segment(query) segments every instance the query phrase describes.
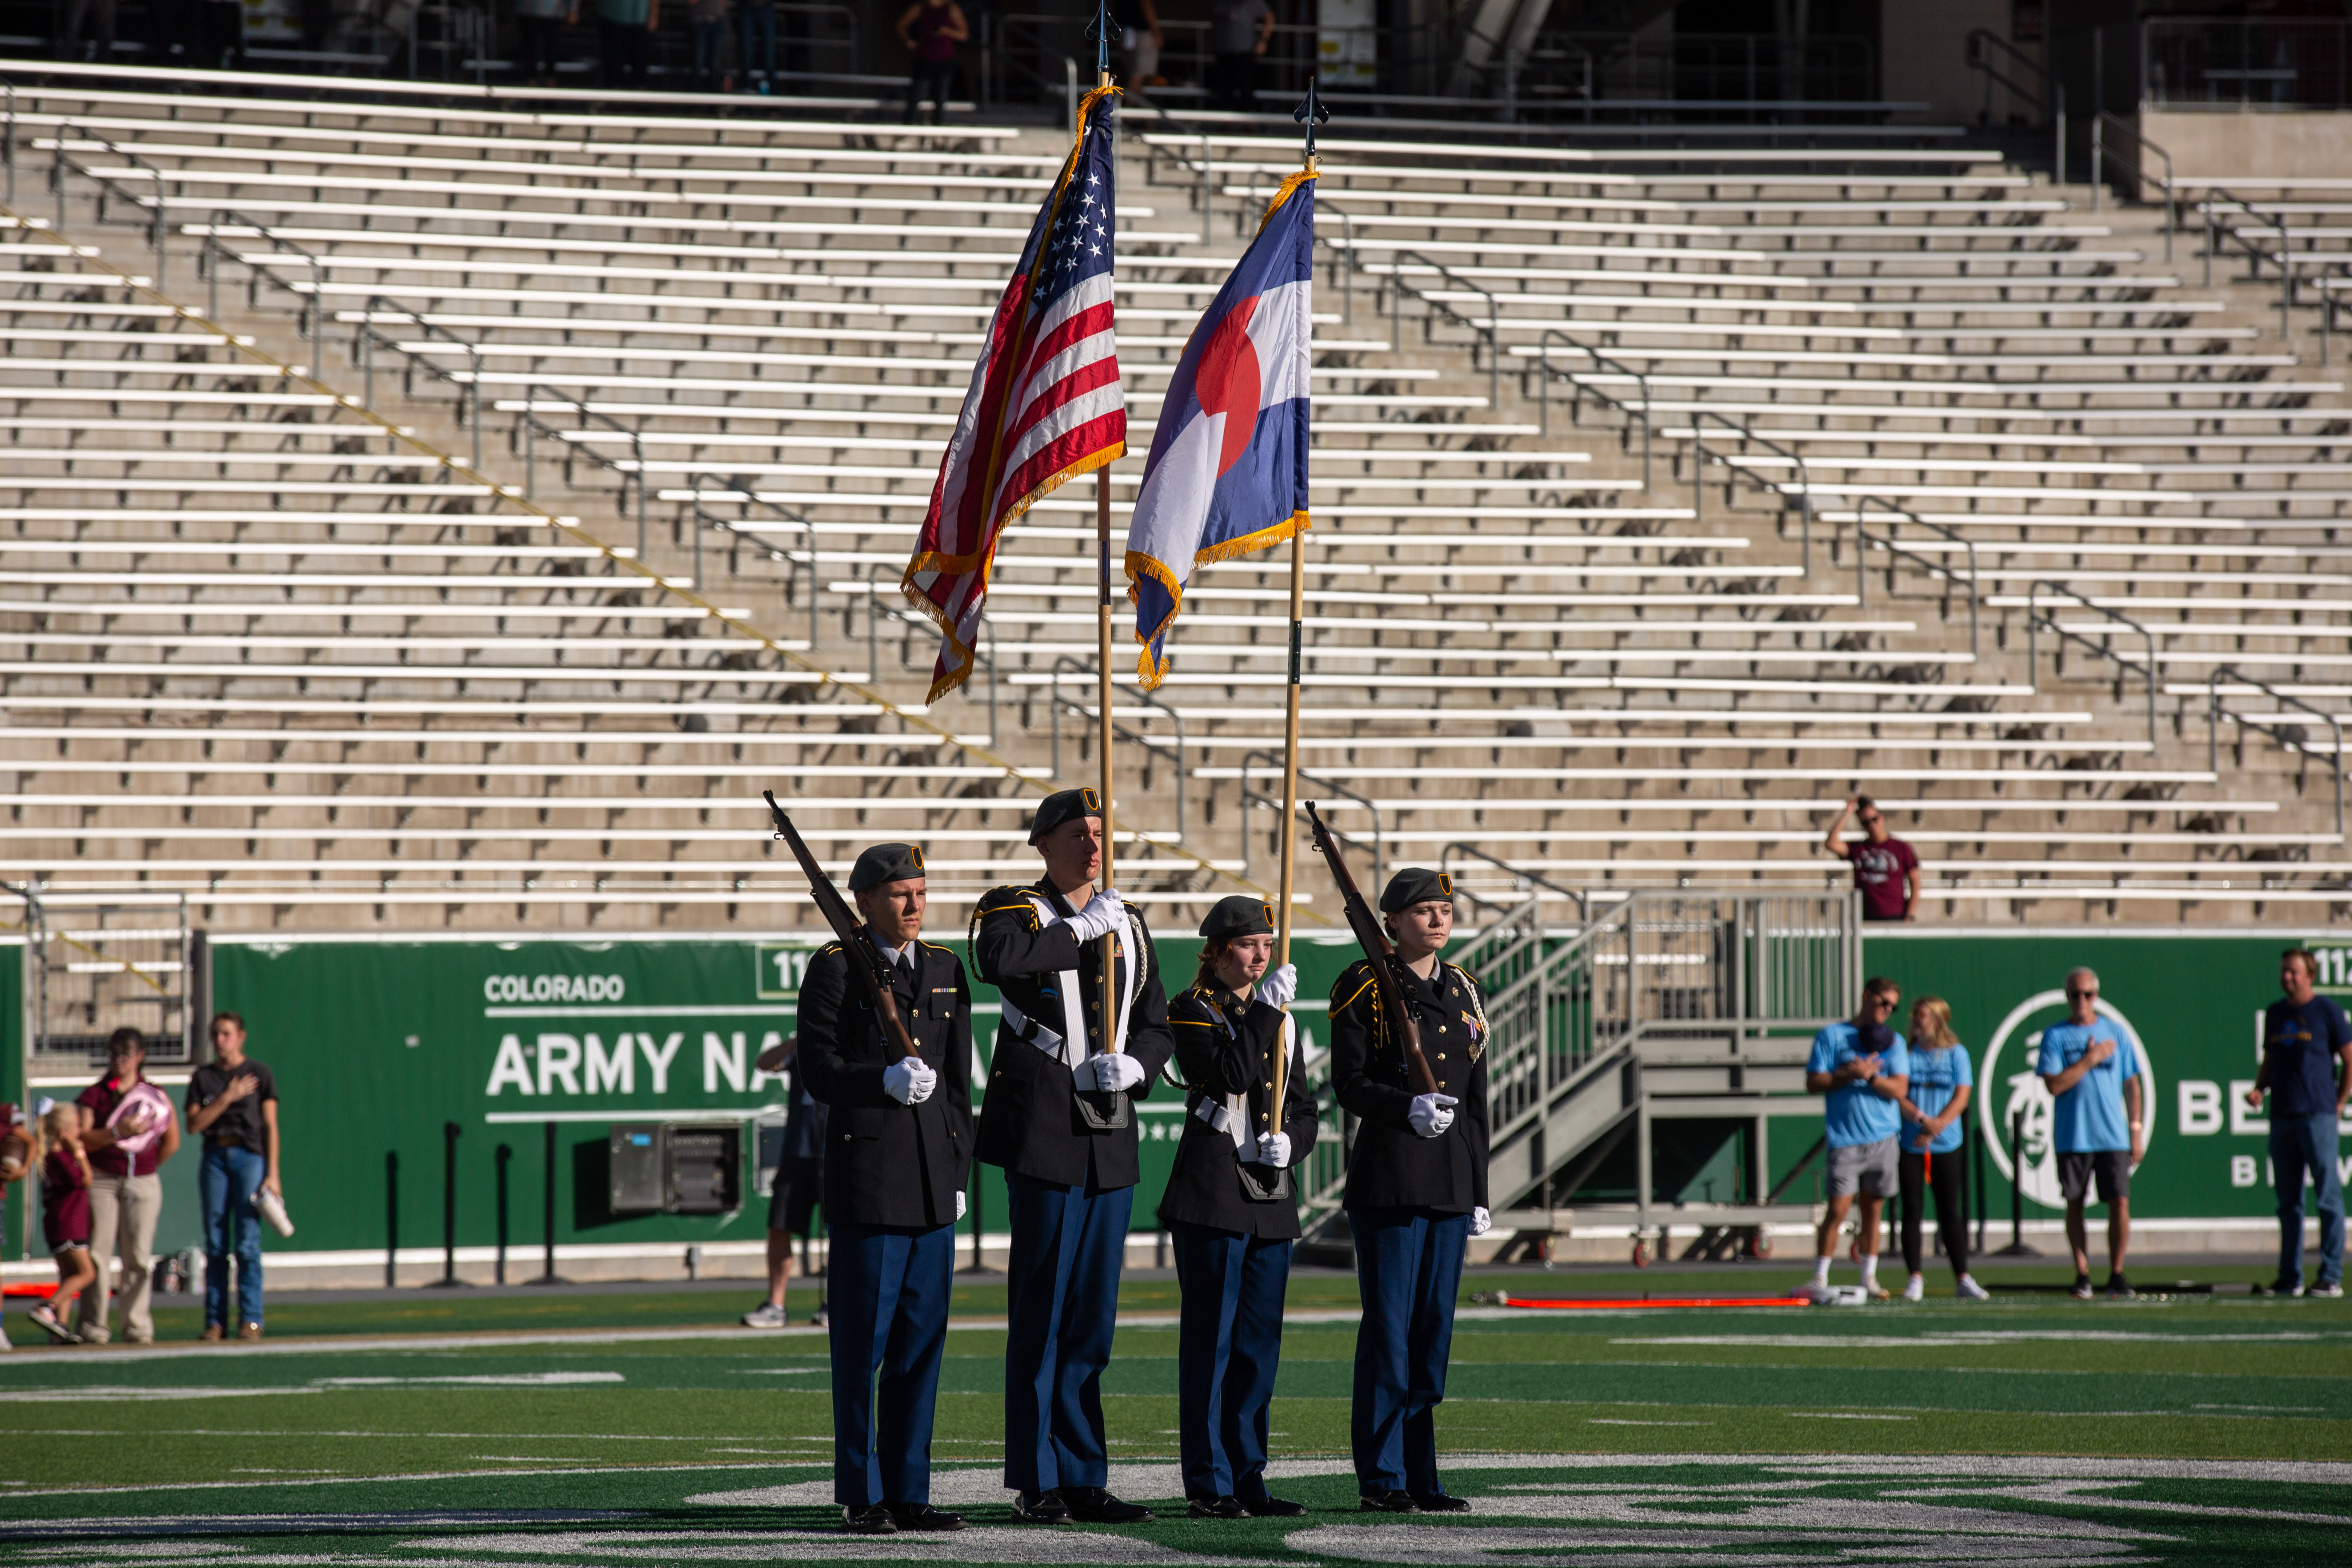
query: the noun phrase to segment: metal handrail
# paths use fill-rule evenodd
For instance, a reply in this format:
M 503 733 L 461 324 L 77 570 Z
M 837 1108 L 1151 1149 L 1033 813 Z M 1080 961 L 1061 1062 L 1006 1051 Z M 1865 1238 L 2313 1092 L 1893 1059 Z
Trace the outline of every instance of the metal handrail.
M 2071 630 L 2038 608 L 2039 593 L 2044 589 L 2064 596 L 2141 636 L 2147 642 L 2147 657 L 2144 670 L 2147 681 L 2147 728 L 2150 752 L 2155 752 L 2157 738 L 2157 690 L 2158 670 L 2155 641 L 2151 630 L 2132 618 L 2095 602 L 2068 585 L 2050 579 L 2034 579 L 2028 586 L 2028 681 L 2038 690 L 2038 629 L 2045 624 L 2060 639 L 2074 641 L 2115 662 L 2126 673 L 2134 668 L 2131 661 L 2086 635 Z
M 2206 240 L 2203 283 L 2209 288 L 2212 281 L 2212 263 L 2220 242 L 2225 240 L 2237 246 L 2249 257 L 2251 276 L 2258 280 L 2261 261 L 2273 258 L 2279 267 L 2281 286 L 2280 302 L 2283 341 L 2292 343 L 2291 311 L 2294 297 L 2290 227 L 2284 215 L 2266 216 L 2251 201 L 2218 186 L 2208 186 L 2200 209 L 2205 218 Z M 2222 205 L 2233 206 L 2246 214 L 2256 229 L 2270 228 L 2277 234 L 2280 247 L 2274 257 L 2252 241 L 2243 229 L 2220 222 L 2217 208 Z
M 1182 714 L 1161 699 L 1139 687 L 1131 692 L 1118 692 L 1114 686 L 1112 722 L 1114 733 L 1171 761 L 1175 769 L 1176 829 L 1179 839 L 1185 836 L 1185 795 L 1189 777 L 1186 764 L 1187 746 Z M 1099 679 L 1097 670 L 1066 654 L 1057 658 L 1051 669 L 1050 702 L 1051 759 L 1053 777 L 1061 778 L 1060 757 L 1061 715 L 1065 707 L 1083 719 L 1093 716 L 1090 710 L 1076 699 L 1064 697 L 1059 685 L 1066 672 L 1090 684 Z M 1121 727 L 1116 721 L 1116 701 L 1129 697 L 1169 715 L 1175 728 L 1175 747 L 1172 753 L 1161 740 L 1139 729 Z
M 1976 27 L 1967 36 L 1964 58 L 1967 66 L 1979 72 L 1986 80 L 1979 123 L 1989 128 L 1992 88 L 1996 83 L 2051 120 L 2054 135 L 2053 167 L 2054 183 L 2063 185 L 2066 180 L 2066 104 L 2064 84 L 2046 67 L 2017 48 L 2009 39 L 1984 27 Z M 1991 62 L 1989 48 L 1997 49 L 2013 68 L 2040 77 L 2044 86 L 2041 94 L 2007 76 Z
M 1372 823 L 1372 836 L 1369 843 L 1335 827 L 1330 829 L 1337 839 L 1368 849 L 1373 862 L 1375 885 L 1385 880 L 1384 837 L 1381 813 L 1374 802 L 1340 783 L 1301 770 L 1296 774 L 1300 786 L 1312 786 L 1318 794 L 1339 795 L 1365 809 Z M 1282 803 L 1273 796 L 1251 788 L 1252 764 L 1262 759 L 1278 774 L 1286 761 L 1280 752 L 1263 749 L 1244 752 L 1237 771 L 1241 808 L 1244 818 L 1254 801 L 1279 812 Z M 1244 823 L 1240 833 L 1243 857 L 1243 876 L 1248 876 L 1250 835 Z
M 1489 307 L 1488 321 L 1483 325 L 1462 314 L 1446 302 L 1414 289 L 1413 292 L 1433 311 L 1441 311 L 1474 332 L 1484 331 L 1487 340 L 1490 388 L 1489 408 L 1499 408 L 1499 312 L 1496 294 L 1414 249 L 1393 252 L 1391 266 L 1391 352 L 1402 351 L 1402 298 L 1404 291 L 1403 263 L 1408 257 L 1436 271 L 1446 279 L 1486 298 Z M 1425 340 L 1429 318 L 1424 317 Z
M 1802 573 L 1810 577 L 1811 532 L 1813 511 L 1809 467 L 1801 454 L 1715 411 L 1702 407 L 1694 412 L 1692 432 L 1694 449 L 1693 473 L 1694 524 L 1704 523 L 1704 465 L 1708 456 L 1704 445 L 1705 423 L 1711 418 L 1741 439 L 1760 445 L 1793 464 L 1799 473 L 1801 510 L 1801 559 Z M 1726 467 L 1738 468 L 1729 456 L 1716 458 Z M 1781 492 L 1785 503 L 1786 490 L 1775 483 L 1772 488 Z
M 2165 195 L 2166 216 L 2165 257 L 2168 264 L 2173 259 L 2177 227 L 2176 184 L 2172 156 L 2164 149 L 2143 135 L 2131 122 L 2109 110 L 2100 110 L 2092 121 L 2092 210 L 2099 210 L 2106 163 L 2111 160 L 2124 166 L 2137 183 L 2149 179 L 2137 160 L 2126 163 L 2105 140 L 2105 128 L 2110 125 L 2126 136 L 2137 148 L 2156 153 L 2164 162 L 2165 171 L 2160 183 Z
M 1560 376 L 1576 388 L 1579 402 L 1584 390 L 1591 390 L 1596 397 L 1630 416 L 1637 411 L 1596 386 L 1589 387 L 1576 373 L 1553 367 L 1545 350 L 1555 338 L 1587 356 L 1598 366 L 1634 379 L 1640 386 L 1641 405 L 1638 411 L 1643 431 L 1643 482 L 1645 494 L 1652 486 L 1653 426 L 1649 379 L 1645 371 L 1638 370 L 1559 330 L 1547 327 L 1538 337 L 1536 354 L 1540 431 L 1549 437 L 1549 384 L 1553 374 Z
M 2276 700 L 2315 717 L 2329 727 L 2334 740 L 2329 760 L 2335 777 L 2335 836 L 2338 842 L 2345 840 L 2345 775 L 2342 723 L 2331 714 L 2263 680 L 2243 674 L 2233 666 L 2223 665 L 2208 674 L 2209 773 L 2218 773 L 2218 720 L 2221 715 L 2220 685 L 2224 677 L 2256 689 Z M 2263 731 L 2282 746 L 2305 759 L 2312 753 L 2305 739 L 2255 718 L 2231 711 L 2228 716 L 2242 728 L 2249 726 Z
M 1867 528 L 1867 509 L 1875 506 L 1935 532 L 1965 549 L 1969 561 L 1970 652 L 1972 663 L 1980 657 L 1979 614 L 1981 585 L 1975 542 L 1948 526 L 1924 519 L 1907 508 L 1881 497 L 1864 496 L 1855 500 L 1857 607 L 1867 608 L 1867 548 L 1873 538 Z M 1945 563 L 1901 545 L 1890 530 L 1877 540 L 1891 554 L 1905 557 L 1949 581 L 1958 581 L 1955 574 Z M 1893 593 L 1893 564 L 1890 561 L 1888 592 Z
M 1466 858 L 1481 860 L 1504 870 L 1514 878 L 1550 890 L 1571 900 L 1577 907 L 1580 925 L 1590 919 L 1587 894 L 1581 890 L 1570 889 L 1539 874 L 1507 862 L 1472 843 L 1457 841 L 1447 845 L 1441 850 L 1441 870 L 1450 864 L 1450 858 L 1458 852 Z

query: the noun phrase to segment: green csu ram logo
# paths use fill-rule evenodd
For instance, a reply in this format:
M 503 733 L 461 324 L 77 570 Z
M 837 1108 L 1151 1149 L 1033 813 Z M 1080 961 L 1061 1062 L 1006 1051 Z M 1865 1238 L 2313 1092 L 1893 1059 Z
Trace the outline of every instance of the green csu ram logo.
M 2031 995 L 2008 1012 L 1986 1046 L 1979 1069 L 1979 1100 L 1987 1110 L 1988 1152 L 2001 1174 L 2018 1184 L 2026 1198 L 2048 1207 L 2063 1207 L 2053 1135 L 2054 1100 L 2036 1070 L 2044 1028 L 2066 1021 L 2067 1008 L 2063 990 L 2052 989 Z M 2141 1062 L 2147 1140 L 2153 1145 L 2158 1121 L 2155 1109 L 2161 1104 L 2156 1074 L 2146 1042 L 2127 1017 L 2103 996 L 2095 1004 L 2098 1015 L 2111 1022 L 2136 1047 Z M 2013 1170 L 2011 1146 L 2013 1138 L 2019 1151 Z

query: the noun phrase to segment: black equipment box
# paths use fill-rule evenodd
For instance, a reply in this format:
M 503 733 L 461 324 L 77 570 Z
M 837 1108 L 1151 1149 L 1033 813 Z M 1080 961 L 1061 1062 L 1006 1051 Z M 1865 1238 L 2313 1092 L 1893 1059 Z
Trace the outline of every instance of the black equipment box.
M 731 1212 L 741 1206 L 743 1136 L 740 1124 L 651 1124 L 614 1125 L 609 1132 L 610 1209 L 614 1214 L 666 1213 L 716 1215 Z

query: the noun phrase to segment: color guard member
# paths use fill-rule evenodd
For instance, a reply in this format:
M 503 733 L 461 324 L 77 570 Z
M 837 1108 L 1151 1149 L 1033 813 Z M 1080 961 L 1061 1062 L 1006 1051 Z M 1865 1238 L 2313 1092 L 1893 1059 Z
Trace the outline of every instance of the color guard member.
M 847 954 L 837 941 L 818 951 L 806 968 L 799 1000 L 799 1071 L 812 1096 L 827 1107 L 822 1199 L 831 1237 L 829 1305 L 835 1436 L 835 1495 L 849 1530 L 874 1534 L 962 1530 L 964 1520 L 929 1506 L 929 1451 L 953 1272 L 954 1222 L 961 1216 L 972 1144 L 971 1000 L 963 966 L 949 948 L 919 941 L 927 892 L 921 854 L 914 846 L 885 843 L 861 853 L 848 879 L 872 952 Z M 848 963 L 872 963 L 887 984 L 919 1059 L 903 1056 Z
M 1171 1053 L 1165 995 L 1145 922 L 1111 890 L 1094 887 L 1102 864 L 1100 802 L 1094 790 L 1065 790 L 1039 803 L 1029 839 L 1044 859 L 1045 875 L 1032 886 L 996 888 L 976 908 L 972 952 L 979 974 L 1000 990 L 1003 1012 L 981 1119 L 979 1159 L 1004 1168 L 1010 1196 L 1005 1485 L 1018 1492 L 1014 1514 L 1025 1521 L 1129 1523 L 1150 1518 L 1150 1510 L 1110 1495 L 1098 1380 L 1111 1352 L 1118 1283 L 1139 1166 L 1137 1120 L 1125 1097 L 1144 1098 Z M 1113 1017 L 1105 1021 L 1101 940 L 1115 937 Z
M 1176 1064 L 1190 1093 L 1183 1130 L 1159 1214 L 1171 1236 L 1181 1297 L 1179 1364 L 1180 1451 L 1192 1518 L 1298 1517 L 1306 1509 L 1267 1493 L 1268 1409 L 1276 1377 L 1292 1243 L 1302 1234 L 1289 1172 L 1314 1146 L 1318 1113 L 1286 1007 L 1297 993 L 1297 967 L 1286 963 L 1267 974 L 1275 942 L 1272 910 L 1257 898 L 1234 895 L 1217 902 L 1199 929 L 1205 942 L 1195 983 L 1169 1006 Z M 1272 1116 L 1276 1051 L 1288 1055 L 1280 1126 Z
M 1396 951 L 1398 989 L 1417 1018 L 1437 1091 L 1415 1093 L 1401 1036 L 1382 1016 L 1370 959 L 1345 970 L 1332 993 L 1330 1016 L 1333 1081 L 1339 1103 L 1360 1121 L 1349 1163 L 1345 1201 L 1356 1248 L 1362 1312 L 1355 1366 L 1351 1443 L 1363 1510 L 1386 1512 L 1465 1511 L 1467 1501 L 1445 1493 L 1438 1474 L 1433 1408 L 1443 1399 L 1456 1297 L 1468 1239 L 1487 1230 L 1486 1024 L 1476 984 L 1465 972 L 1437 958 L 1454 923 L 1450 879 L 1441 872 L 1406 868 L 1391 878 L 1379 902 Z

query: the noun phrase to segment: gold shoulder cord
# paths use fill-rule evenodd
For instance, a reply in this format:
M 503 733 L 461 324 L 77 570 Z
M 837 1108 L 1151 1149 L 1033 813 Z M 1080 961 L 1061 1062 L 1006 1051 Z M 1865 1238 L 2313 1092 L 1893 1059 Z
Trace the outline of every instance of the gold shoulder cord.
M 1483 1053 L 1491 1037 L 1491 1026 L 1483 1010 L 1483 1002 L 1475 981 L 1458 966 L 1450 965 L 1462 979 L 1468 991 L 1477 1028 L 1477 1032 L 1468 1054 L 1472 1061 L 1476 1061 Z

